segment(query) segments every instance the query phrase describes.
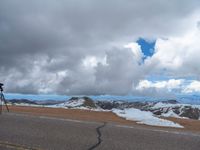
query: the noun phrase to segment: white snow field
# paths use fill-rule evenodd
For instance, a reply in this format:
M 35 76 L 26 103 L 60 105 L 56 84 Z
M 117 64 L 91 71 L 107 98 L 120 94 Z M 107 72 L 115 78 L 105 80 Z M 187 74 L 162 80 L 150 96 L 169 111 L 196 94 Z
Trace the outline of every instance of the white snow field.
M 47 107 L 60 108 L 69 108 L 67 107 L 74 108 L 79 107 L 83 105 L 85 101 L 84 99 L 80 99 L 78 100 L 73 100 L 67 101 L 63 103 L 52 105 L 47 106 L 49 105 L 45 106 Z
M 168 104 L 160 102 L 156 103 L 152 108 L 157 109 L 155 108 L 160 108 L 173 107 L 177 107 L 190 106 L 193 108 L 197 108 L 200 109 L 200 105 L 188 104 L 184 104 L 180 103 L 176 104 Z
M 65 102 L 64 105 L 66 107 L 78 107 L 84 104 L 85 100 L 84 99 L 80 99 L 78 100 L 73 100 Z
M 181 117 L 175 113 L 171 110 L 170 110 L 166 113 L 162 113 L 161 116 L 166 117 L 170 117 L 179 118 L 183 118 L 185 117 Z
M 95 108 L 84 106 L 83 105 L 85 101 L 85 99 L 80 99 L 76 100 L 73 100 L 67 101 L 63 103 L 52 105 L 46 105 L 45 107 L 55 108 L 59 108 L 70 109 L 68 108 L 73 109 L 80 109 L 84 110 L 97 111 L 111 111 L 109 110 L 105 110 L 99 107 Z
M 142 111 L 138 109 L 132 108 L 128 108 L 130 109 L 119 110 L 121 109 L 113 109 L 112 111 L 117 115 L 120 117 L 122 117 L 128 120 L 137 121 L 138 124 L 144 124 L 154 126 L 171 127 L 180 128 L 184 128 L 184 127 L 178 124 L 171 121 L 170 121 L 163 119 L 158 118 L 153 115 L 153 113 L 146 111 Z

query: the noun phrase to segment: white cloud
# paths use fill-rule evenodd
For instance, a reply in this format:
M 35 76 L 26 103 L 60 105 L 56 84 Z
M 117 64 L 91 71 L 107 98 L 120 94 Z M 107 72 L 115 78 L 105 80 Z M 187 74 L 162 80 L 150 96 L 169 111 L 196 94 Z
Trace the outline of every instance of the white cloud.
M 84 59 L 83 59 L 82 63 L 84 67 L 88 68 L 92 68 L 97 67 L 98 63 L 100 63 L 104 65 L 108 65 L 106 63 L 106 56 L 102 57 L 103 58 L 92 56 L 88 56 Z
M 200 92 L 200 81 L 192 81 L 190 84 L 185 87 L 182 91 L 183 93 L 187 93 Z
M 144 54 L 142 53 L 141 46 L 137 43 L 132 42 L 123 46 L 125 47 L 123 48 L 130 48 L 132 50 L 133 54 L 138 62 L 141 62 L 143 57 L 144 57 Z
M 146 80 L 141 80 L 136 88 L 136 90 L 141 90 L 139 91 L 145 90 L 150 88 L 154 88 L 159 90 L 160 89 L 165 89 L 169 91 L 172 91 L 174 89 L 180 88 L 182 84 L 185 81 L 182 79 L 177 79 L 179 80 L 173 79 L 169 79 L 171 80 L 163 81 L 156 81 L 154 82 Z
M 197 18 L 192 21 L 193 23 L 193 27 L 192 27 L 186 32 L 181 36 L 173 36 L 169 37 L 166 39 L 160 39 L 162 38 L 157 39 L 155 46 L 155 53 L 152 57 L 147 59 L 145 62 L 146 67 L 153 67 L 153 72 L 160 72 L 166 75 L 169 75 L 175 77 L 184 77 L 193 76 L 200 77 L 200 70 L 199 66 L 200 62 L 199 56 L 200 50 L 200 44 L 199 46 L 200 40 L 199 36 L 200 34 L 200 30 L 197 26 L 198 22 L 199 22 Z
M 0 4 L 0 81 L 5 83 L 8 92 L 29 93 L 44 93 L 71 94 L 130 94 L 134 85 L 137 85 L 140 80 L 144 80 L 147 77 L 161 72 L 165 75 L 174 78 L 174 76 L 199 76 L 200 72 L 199 46 L 199 18 L 200 0 L 181 0 L 165 1 L 159 2 L 156 0 L 123 0 L 107 0 L 96 1 L 92 0 L 84 1 L 79 0 L 74 2 L 70 0 L 53 1 L 45 0 L 43 2 L 32 0 L 17 0 L 13 2 L 2 0 Z M 139 45 L 133 42 L 141 37 L 151 40 L 158 39 L 156 43 L 156 52 L 152 58 L 148 58 L 145 63 L 141 63 L 143 54 Z M 160 81 L 157 83 L 151 82 L 146 85 L 141 85 L 141 87 L 154 87 L 158 89 L 172 89 L 178 84 L 174 81 Z M 124 49 L 125 42 L 129 44 Z M 161 37 L 167 38 L 165 40 Z
M 96 57 L 93 56 L 90 56 L 86 57 L 83 61 L 83 66 L 86 67 L 93 67 L 97 66 L 97 64 L 98 62 Z
M 142 59 L 141 58 L 134 54 L 130 48 L 123 48 L 121 49 L 115 48 L 106 52 L 106 64 L 108 65 L 102 65 L 100 62 L 98 65 L 95 69 L 96 69 L 95 75 L 96 79 L 95 83 L 93 86 L 98 90 L 96 91 L 100 91 L 104 94 L 108 93 L 112 94 L 125 95 L 131 93 L 131 92 L 133 85 L 138 83 L 140 79 L 144 79 L 143 67 L 141 66 L 140 65 L 138 61 Z
M 177 79 L 169 79 L 171 80 L 160 81 L 156 81 L 142 80 L 139 83 L 135 88 L 136 91 L 145 92 L 150 95 L 153 94 L 152 92 L 154 92 L 155 95 L 157 95 L 160 93 L 158 92 L 163 93 L 164 91 L 165 95 L 167 93 L 174 92 L 175 89 L 175 94 L 178 90 L 179 92 L 179 94 L 198 93 L 200 92 L 200 81 L 196 80 Z M 156 93 L 157 92 L 159 93 Z

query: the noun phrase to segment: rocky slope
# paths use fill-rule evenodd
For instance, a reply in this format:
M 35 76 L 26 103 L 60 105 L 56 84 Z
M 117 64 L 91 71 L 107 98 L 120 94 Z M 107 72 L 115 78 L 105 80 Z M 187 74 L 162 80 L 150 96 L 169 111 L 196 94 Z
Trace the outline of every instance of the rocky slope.
M 54 105 L 54 107 L 58 107 L 71 108 L 87 109 L 100 109 L 99 107 L 91 98 L 87 97 L 73 97 L 67 101 L 66 102 Z
M 99 101 L 98 100 L 97 105 L 104 109 L 108 109 L 110 110 L 116 108 L 114 109 L 119 109 L 134 108 L 139 109 L 145 111 L 149 111 L 153 113 L 154 115 L 168 117 L 183 117 L 193 119 L 200 119 L 200 105 L 181 104 L 179 103 L 175 100 L 168 100 L 170 101 L 154 102 L 131 102 L 113 101 Z
M 66 108 L 83 109 L 88 109 L 101 111 L 106 110 L 106 111 L 114 109 L 118 109 L 121 110 L 129 108 L 135 108 L 144 111 L 148 111 L 152 112 L 152 113 L 157 116 L 170 117 L 182 118 L 181 117 L 193 119 L 200 119 L 200 105 L 181 104 L 175 100 L 171 100 L 159 102 L 137 102 L 117 101 L 95 101 L 88 97 L 72 97 L 72 98 L 66 101 L 51 101 L 53 102 L 47 101 L 45 104 L 45 101 L 40 101 L 20 100 L 12 100 L 8 101 L 13 105 L 18 105 L 22 104 L 22 105 L 26 104 L 30 105 L 52 107 Z

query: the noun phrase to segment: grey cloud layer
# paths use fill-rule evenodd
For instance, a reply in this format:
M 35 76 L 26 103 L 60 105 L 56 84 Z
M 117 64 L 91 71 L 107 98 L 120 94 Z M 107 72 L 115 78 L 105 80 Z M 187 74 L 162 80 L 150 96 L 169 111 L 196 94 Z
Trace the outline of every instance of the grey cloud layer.
M 38 1 L 14 0 L 16 1 L 0 0 L 0 81 L 6 83 L 8 92 L 32 93 L 85 94 L 126 94 L 131 92 L 133 84 L 137 84 L 139 80 L 144 78 L 146 72 L 141 65 L 139 65 L 130 49 L 124 49 L 119 47 L 134 41 L 139 37 L 145 37 L 150 39 L 154 39 L 158 37 L 166 37 L 169 35 L 181 34 L 181 31 L 185 29 L 184 23 L 185 19 L 193 13 L 199 6 L 200 1 L 177 0 L 172 2 L 156 0 L 143 1 L 139 0 L 123 0 L 125 1 L 117 0 L 102 1 L 92 0 L 83 1 L 77 0 L 56 1 L 50 0 Z M 94 56 L 100 59 L 107 57 L 107 66 L 99 63 L 93 68 L 87 68 L 83 67 L 83 60 L 88 56 Z

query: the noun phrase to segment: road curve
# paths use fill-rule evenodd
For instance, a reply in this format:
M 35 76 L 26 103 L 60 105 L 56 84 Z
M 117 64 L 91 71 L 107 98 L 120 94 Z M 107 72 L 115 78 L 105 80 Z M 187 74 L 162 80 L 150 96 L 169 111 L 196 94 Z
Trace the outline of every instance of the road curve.
M 122 126 L 109 123 L 106 124 L 102 123 L 93 122 L 81 121 L 66 119 L 61 119 L 48 117 L 24 115 L 20 114 L 10 113 L 5 113 L 2 115 L 0 115 L 0 149 L 5 150 L 9 150 L 18 149 L 23 150 L 27 149 L 40 150 L 87 150 L 91 149 L 100 150 L 199 150 L 200 146 L 200 135 L 198 134 L 170 131 L 165 131 L 152 129 L 148 129 L 136 127 Z

